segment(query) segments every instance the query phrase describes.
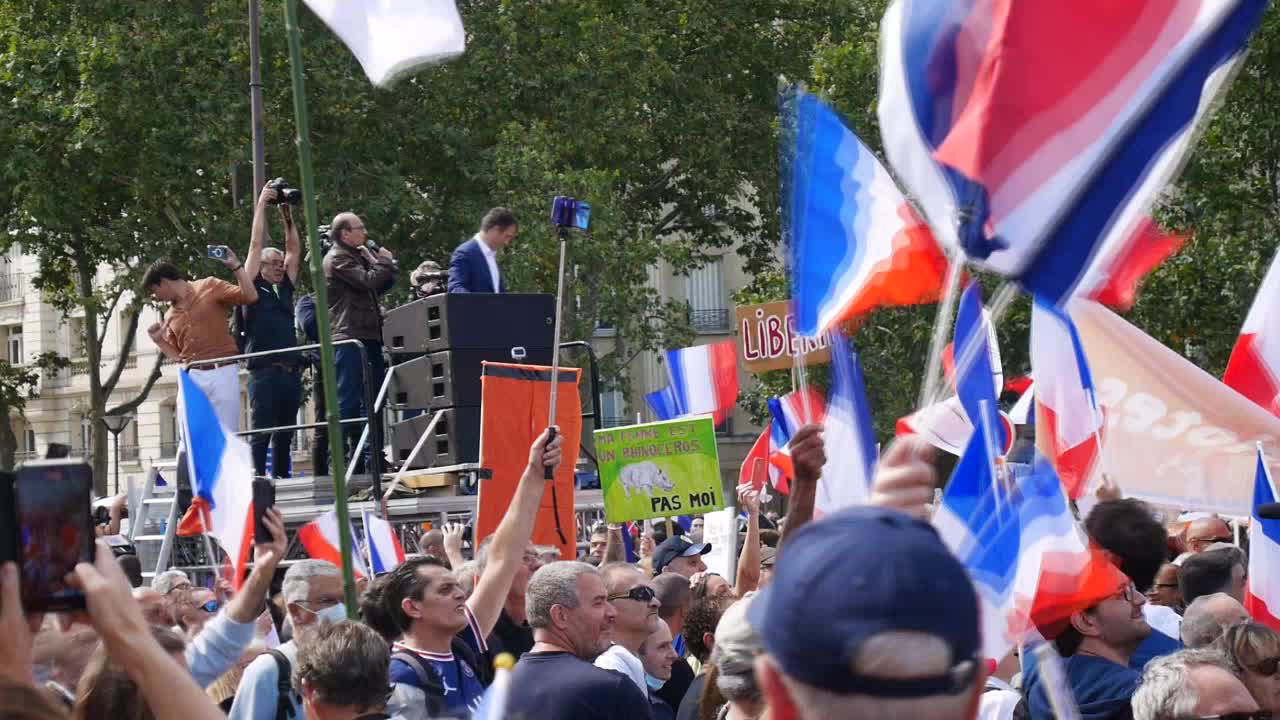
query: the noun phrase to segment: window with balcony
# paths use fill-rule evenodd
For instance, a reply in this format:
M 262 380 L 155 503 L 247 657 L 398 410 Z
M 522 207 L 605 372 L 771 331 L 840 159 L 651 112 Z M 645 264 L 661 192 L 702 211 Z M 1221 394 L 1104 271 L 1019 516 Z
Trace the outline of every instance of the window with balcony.
M 10 364 L 16 366 L 24 364 L 25 360 L 23 342 L 23 330 L 21 326 L 12 326 L 7 329 L 7 359 Z
M 729 310 L 723 272 L 723 262 L 721 258 L 715 258 L 703 266 L 691 272 L 688 278 L 688 299 L 691 309 L 690 323 L 695 331 L 701 333 L 716 333 L 729 331 L 730 325 Z

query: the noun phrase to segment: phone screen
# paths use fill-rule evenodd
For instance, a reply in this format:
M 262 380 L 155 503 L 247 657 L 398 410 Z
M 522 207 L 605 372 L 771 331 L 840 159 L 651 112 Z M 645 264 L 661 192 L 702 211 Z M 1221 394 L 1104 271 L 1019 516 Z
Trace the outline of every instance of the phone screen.
M 84 598 L 80 591 L 68 585 L 65 578 L 80 561 L 92 561 L 94 535 L 90 516 L 92 471 L 86 463 L 27 463 L 17 473 L 15 493 L 22 563 L 21 578 L 24 607 L 29 611 L 51 611 L 84 608 Z

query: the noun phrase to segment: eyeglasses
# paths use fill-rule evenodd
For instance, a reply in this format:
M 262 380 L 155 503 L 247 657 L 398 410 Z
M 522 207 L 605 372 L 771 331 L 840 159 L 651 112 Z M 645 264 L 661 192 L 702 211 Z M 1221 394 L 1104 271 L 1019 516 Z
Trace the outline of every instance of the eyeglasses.
M 1204 716 L 1196 718 L 1195 720 L 1272 720 L 1273 716 L 1272 712 L 1263 710 L 1258 710 L 1260 711 L 1232 713 L 1209 716 Z
M 626 599 L 644 603 L 649 603 L 656 597 L 656 593 L 650 586 L 637 586 L 625 593 L 611 595 L 607 598 L 610 602 L 620 599 Z
M 1280 656 L 1266 658 L 1249 666 L 1248 669 L 1258 674 L 1266 676 L 1275 675 L 1280 667 Z
M 1180 584 L 1176 583 L 1155 583 L 1154 586 L 1156 588 L 1178 588 Z
M 1195 538 L 1188 539 L 1188 543 L 1204 543 L 1208 544 L 1219 543 L 1233 543 L 1234 538 L 1229 536 L 1227 537 Z

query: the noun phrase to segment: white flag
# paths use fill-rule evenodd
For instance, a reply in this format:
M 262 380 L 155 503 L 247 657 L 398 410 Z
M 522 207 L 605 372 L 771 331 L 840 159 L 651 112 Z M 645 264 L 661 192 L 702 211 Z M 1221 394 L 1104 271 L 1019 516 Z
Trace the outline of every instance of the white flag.
M 337 34 L 358 59 L 367 75 L 375 85 L 384 86 L 398 75 L 424 64 L 441 61 L 461 54 L 465 48 L 465 33 L 454 0 L 305 0 L 307 6 Z

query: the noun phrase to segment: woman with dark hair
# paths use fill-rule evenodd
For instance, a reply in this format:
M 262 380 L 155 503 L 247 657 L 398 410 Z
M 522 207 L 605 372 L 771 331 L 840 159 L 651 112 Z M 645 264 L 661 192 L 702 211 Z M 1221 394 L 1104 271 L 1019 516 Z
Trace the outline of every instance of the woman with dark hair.
M 1273 712 L 1280 712 L 1280 635 L 1268 627 L 1255 622 L 1247 622 L 1227 629 L 1213 647 L 1226 656 L 1234 671 L 1244 683 L 1261 709 Z
M 99 646 L 79 683 L 76 701 L 72 711 L 72 720 L 95 720 L 99 718 L 110 718 L 122 720 L 156 720 L 136 684 L 120 661 L 112 659 L 103 647 Z M 153 638 L 165 652 L 174 657 L 177 662 L 185 666 L 183 654 L 185 643 L 182 638 L 169 629 L 151 626 L 150 630 Z

